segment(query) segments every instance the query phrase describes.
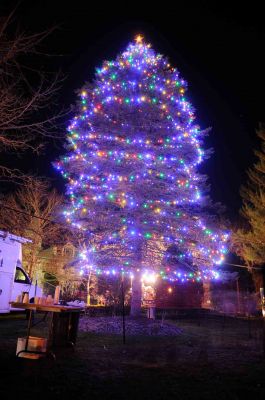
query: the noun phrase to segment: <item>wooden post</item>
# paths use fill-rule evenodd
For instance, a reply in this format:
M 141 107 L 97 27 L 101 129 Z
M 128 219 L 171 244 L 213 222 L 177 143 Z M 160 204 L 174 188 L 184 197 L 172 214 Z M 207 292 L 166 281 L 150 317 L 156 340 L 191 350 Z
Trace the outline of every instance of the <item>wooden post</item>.
M 213 308 L 212 301 L 211 285 L 210 282 L 203 281 L 203 295 L 202 308 L 211 309 Z

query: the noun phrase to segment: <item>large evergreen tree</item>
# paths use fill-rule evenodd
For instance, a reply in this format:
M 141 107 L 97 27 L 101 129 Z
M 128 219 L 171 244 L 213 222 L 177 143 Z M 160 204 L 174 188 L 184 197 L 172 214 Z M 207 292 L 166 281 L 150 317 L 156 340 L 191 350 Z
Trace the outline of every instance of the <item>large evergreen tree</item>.
M 221 263 L 224 257 L 227 234 L 218 229 L 211 230 L 215 222 L 207 217 L 208 198 L 204 195 L 206 178 L 196 170 L 206 154 L 201 145 L 204 134 L 194 122 L 194 110 L 185 97 L 187 86 L 176 69 L 171 66 L 166 58 L 156 53 L 138 36 L 115 61 L 105 62 L 97 71 L 96 78 L 92 84 L 85 84 L 80 93 L 80 100 L 77 105 L 78 113 L 69 126 L 68 141 L 69 154 L 55 164 L 68 181 L 67 191 L 72 205 L 64 212 L 68 221 L 85 232 L 87 239 L 91 244 L 89 253 L 83 256 L 98 272 L 103 271 L 108 274 L 115 274 L 119 271 L 134 275 L 131 311 L 132 315 L 139 314 L 141 298 L 141 273 L 158 273 L 161 277 L 179 281 L 209 279 L 217 276 L 213 266 Z M 173 244 L 177 249 L 173 256 L 189 267 L 189 272 L 170 267 L 164 260 L 165 251 Z
M 260 286 L 264 287 L 265 263 L 265 127 L 261 124 L 256 134 L 261 140 L 261 146 L 260 150 L 254 152 L 258 160 L 248 172 L 248 183 L 242 188 L 241 192 L 243 203 L 241 212 L 247 223 L 246 228 L 237 230 L 233 237 L 234 246 L 236 249 L 237 253 L 247 264 L 250 268 L 254 267 L 253 272 L 257 290 Z

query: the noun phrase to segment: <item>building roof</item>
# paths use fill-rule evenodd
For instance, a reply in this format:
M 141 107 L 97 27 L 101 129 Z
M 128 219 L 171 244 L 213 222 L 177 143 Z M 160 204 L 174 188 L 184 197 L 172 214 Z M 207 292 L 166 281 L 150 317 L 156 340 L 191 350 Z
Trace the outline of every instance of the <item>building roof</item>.
M 0 238 L 2 238 L 4 240 L 8 238 L 8 239 L 12 241 L 16 241 L 20 243 L 31 243 L 32 241 L 32 240 L 19 236 L 9 233 L 8 231 L 4 231 L 0 230 Z

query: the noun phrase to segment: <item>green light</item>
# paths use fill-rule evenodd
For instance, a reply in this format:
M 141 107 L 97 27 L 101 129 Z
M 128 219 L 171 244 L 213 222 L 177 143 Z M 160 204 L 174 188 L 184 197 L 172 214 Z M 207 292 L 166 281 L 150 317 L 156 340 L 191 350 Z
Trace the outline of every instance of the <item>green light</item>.
M 143 208 L 148 208 L 148 204 L 144 203 L 143 206 Z
M 148 232 L 144 234 L 144 237 L 148 239 L 152 238 L 152 234 Z
M 165 176 L 165 174 L 164 173 L 160 173 L 159 176 L 160 178 L 164 178 Z

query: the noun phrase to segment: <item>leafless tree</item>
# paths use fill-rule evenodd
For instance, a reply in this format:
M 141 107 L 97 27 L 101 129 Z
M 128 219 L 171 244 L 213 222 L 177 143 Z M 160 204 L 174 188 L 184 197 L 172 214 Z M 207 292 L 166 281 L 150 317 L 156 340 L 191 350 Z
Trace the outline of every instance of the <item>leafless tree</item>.
M 28 245 L 25 254 L 25 258 L 27 262 L 29 275 L 32 275 L 38 256 L 38 254 L 42 247 L 55 243 L 59 240 L 64 240 L 64 235 L 67 235 L 65 226 L 58 221 L 58 211 L 61 207 L 63 203 L 63 196 L 59 195 L 55 189 L 51 189 L 48 182 L 39 178 L 28 179 L 28 183 L 18 188 L 16 192 L 8 195 L 0 200 L 0 229 L 6 230 L 16 234 L 24 236 L 32 240 L 32 244 Z
M 52 73 L 44 71 L 42 67 L 35 68 L 34 64 L 40 64 L 45 56 L 40 50 L 40 45 L 47 36 L 51 34 L 54 28 L 49 29 L 43 32 L 28 34 L 18 28 L 18 24 L 14 16 L 16 11 L 12 11 L 8 16 L 0 17 L 0 153 L 8 152 L 22 153 L 28 150 L 39 153 L 44 144 L 44 138 L 59 138 L 58 125 L 65 112 L 61 110 L 53 112 L 58 108 L 55 103 L 55 99 L 62 82 L 62 77 L 60 73 Z M 19 169 L 0 164 L 0 179 L 20 182 L 28 178 Z M 39 59 L 33 62 L 34 57 Z

